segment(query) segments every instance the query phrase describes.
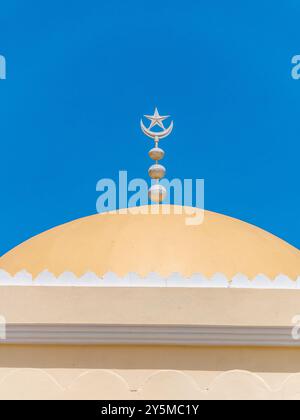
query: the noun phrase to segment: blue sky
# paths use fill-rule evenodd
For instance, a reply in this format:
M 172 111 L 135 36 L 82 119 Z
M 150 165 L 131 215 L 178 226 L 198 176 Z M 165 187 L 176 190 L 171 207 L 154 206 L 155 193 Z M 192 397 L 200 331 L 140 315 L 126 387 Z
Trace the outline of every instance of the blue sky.
M 128 170 L 130 177 L 146 177 L 150 162 L 147 153 L 151 144 L 140 132 L 139 120 L 143 113 L 152 113 L 156 104 L 163 114 L 172 114 L 176 124 L 174 134 L 164 142 L 168 178 L 204 178 L 206 182 L 206 208 L 253 223 L 300 247 L 299 199 L 299 150 L 300 82 L 291 78 L 291 58 L 300 52 L 299 18 L 300 4 L 298 0 L 254 0 L 250 2 L 235 0 L 160 0 L 144 1 L 140 0 L 30 1 L 2 0 L 0 14 L 0 53 L 7 59 L 7 80 L 0 80 L 1 160 L 0 170 L 1 180 L 0 255 L 32 236 L 52 227 L 96 212 L 96 182 L 103 177 L 116 178 L 119 170 Z

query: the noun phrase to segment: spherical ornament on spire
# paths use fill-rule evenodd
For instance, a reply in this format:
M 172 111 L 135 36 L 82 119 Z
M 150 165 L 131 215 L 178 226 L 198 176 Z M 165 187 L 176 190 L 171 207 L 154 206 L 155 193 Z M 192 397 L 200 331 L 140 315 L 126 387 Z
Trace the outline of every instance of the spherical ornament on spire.
M 159 184 L 155 184 L 150 188 L 148 193 L 149 199 L 153 202 L 157 203 L 161 203 L 165 198 L 167 194 L 167 190 L 161 185 Z
M 165 152 L 161 148 L 157 147 L 155 147 L 149 151 L 149 154 L 150 158 L 156 161 L 162 160 L 164 158 Z
M 155 180 L 161 179 L 165 177 L 166 171 L 165 167 L 159 164 L 155 164 L 150 167 L 148 172 L 151 179 L 157 179 Z

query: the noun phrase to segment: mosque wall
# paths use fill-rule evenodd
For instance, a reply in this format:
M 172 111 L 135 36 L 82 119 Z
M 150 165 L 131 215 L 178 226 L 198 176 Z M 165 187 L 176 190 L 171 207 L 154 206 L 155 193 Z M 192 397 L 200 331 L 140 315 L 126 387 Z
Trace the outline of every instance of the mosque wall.
M 7 341 L 0 342 L 0 399 L 153 399 L 300 399 L 300 348 L 291 338 L 293 317 L 299 313 L 299 290 L 266 290 L 170 288 L 108 288 L 56 287 L 9 287 L 1 286 L 0 312 L 5 316 L 7 323 Z M 185 329 L 216 327 L 216 336 L 236 328 L 240 338 L 245 333 L 251 335 L 268 327 L 268 334 L 274 330 L 274 336 L 283 340 L 283 346 L 217 345 L 198 345 L 185 342 Z M 113 339 L 121 338 L 119 343 L 112 344 L 108 338 L 106 344 L 89 343 L 89 336 L 84 334 L 94 325 L 101 326 L 120 327 Z M 146 331 L 156 325 L 155 334 L 160 334 L 161 345 L 145 344 L 124 343 L 136 332 L 136 326 Z M 180 344 L 163 344 L 170 328 L 178 328 Z M 122 326 L 127 328 L 125 338 L 120 333 Z M 72 329 L 75 324 L 80 330 Z
M 65 399 L 199 399 L 300 399 L 300 350 L 283 348 L 242 348 L 181 346 L 30 346 L 2 345 L 0 349 L 0 399 Z
M 286 327 L 292 330 L 294 317 L 300 314 L 300 290 L 221 289 L 173 287 L 167 288 L 110 287 L 105 288 L 83 287 L 18 287 L 0 286 L 0 315 L 6 318 L 7 323 L 16 324 L 84 324 L 127 325 L 184 325 L 195 326 L 199 325 L 271 327 Z

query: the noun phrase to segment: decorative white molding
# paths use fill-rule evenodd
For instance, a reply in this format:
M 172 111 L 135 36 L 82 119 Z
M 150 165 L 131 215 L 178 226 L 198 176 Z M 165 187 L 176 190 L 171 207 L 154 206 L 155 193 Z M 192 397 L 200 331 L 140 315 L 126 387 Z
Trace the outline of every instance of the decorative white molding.
M 276 347 L 300 347 L 300 341 L 292 339 L 292 327 L 242 327 L 220 326 L 160 325 L 97 325 L 83 324 L 79 325 L 65 324 L 37 324 L 25 325 L 8 324 L 6 328 L 6 340 L 0 340 L 0 344 L 60 344 L 97 345 L 101 344 L 138 345 L 152 344 L 157 345 L 183 345 L 212 346 L 243 346 Z
M 204 276 L 200 274 L 195 274 L 190 277 L 185 277 L 178 273 L 175 273 L 167 277 L 163 277 L 155 273 L 151 273 L 145 277 L 140 276 L 135 273 L 128 273 L 125 277 L 120 277 L 113 273 L 108 273 L 101 277 L 92 272 L 88 272 L 78 278 L 74 273 L 66 272 L 57 277 L 46 270 L 41 273 L 35 278 L 25 270 L 22 271 L 13 276 L 5 271 L 0 269 L 0 286 L 20 286 L 75 287 L 132 287 L 141 288 L 145 287 L 194 288 L 209 288 L 270 289 L 300 289 L 300 275 L 297 280 L 293 280 L 286 276 L 281 274 L 274 279 L 271 279 L 264 275 L 260 274 L 251 279 L 242 274 L 238 274 L 230 280 L 223 273 L 217 273 L 210 278 Z
M 70 374 L 60 374 L 61 370 L 45 369 L 15 368 L 6 368 L 6 373 L 1 377 L 0 386 L 0 400 L 97 400 L 125 400 L 163 400 L 161 399 L 202 401 L 223 400 L 254 401 L 258 400 L 299 401 L 300 374 L 282 373 L 276 382 L 272 381 L 273 375 L 257 374 L 248 370 L 236 369 L 213 373 L 206 378 L 201 371 L 187 372 L 181 370 L 167 369 L 154 369 L 150 372 L 139 370 L 138 380 L 131 381 L 125 371 L 117 371 L 110 369 L 97 369 L 81 370 L 79 374 L 75 369 L 70 369 Z

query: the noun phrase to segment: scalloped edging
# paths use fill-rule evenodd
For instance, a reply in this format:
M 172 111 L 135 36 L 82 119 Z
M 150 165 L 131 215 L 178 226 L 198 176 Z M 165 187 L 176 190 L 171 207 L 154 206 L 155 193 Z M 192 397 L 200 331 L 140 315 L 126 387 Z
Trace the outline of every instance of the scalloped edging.
M 63 370 L 57 369 L 56 374 L 48 369 L 26 368 L 11 368 L 2 373 L 0 380 L 0 399 L 22 400 L 26 399 L 51 400 L 75 400 L 79 399 L 88 400 L 111 400 L 116 398 L 126 400 L 154 400 L 161 399 L 178 400 L 182 399 L 193 400 L 300 400 L 299 388 L 300 384 L 300 374 L 287 374 L 285 378 L 280 381 L 277 386 L 272 386 L 263 375 L 246 370 L 230 370 L 223 372 L 218 372 L 211 378 L 205 381 L 204 385 L 198 384 L 203 372 L 190 373 L 177 370 L 166 370 L 158 369 L 141 377 L 137 383 L 130 383 L 124 373 L 114 371 L 110 369 L 103 369 L 85 370 L 80 373 L 75 370 L 72 379 L 65 383 L 64 379 L 66 375 Z
M 21 271 L 13 276 L 4 270 L 0 270 L 0 286 L 32 286 L 61 287 L 134 287 L 138 288 L 143 287 L 193 288 L 250 289 L 300 289 L 300 274 L 296 281 L 283 274 L 279 274 L 275 279 L 271 279 L 263 274 L 259 274 L 252 279 L 242 274 L 238 274 L 231 279 L 227 278 L 224 274 L 217 273 L 210 278 L 200 274 L 195 274 L 190 277 L 185 277 L 178 273 L 165 277 L 152 273 L 144 277 L 140 276 L 135 273 L 128 273 L 124 278 L 113 273 L 108 273 L 103 276 L 98 276 L 92 272 L 88 272 L 79 277 L 71 272 L 65 272 L 57 276 L 46 270 L 42 272 L 35 278 L 25 270 Z

